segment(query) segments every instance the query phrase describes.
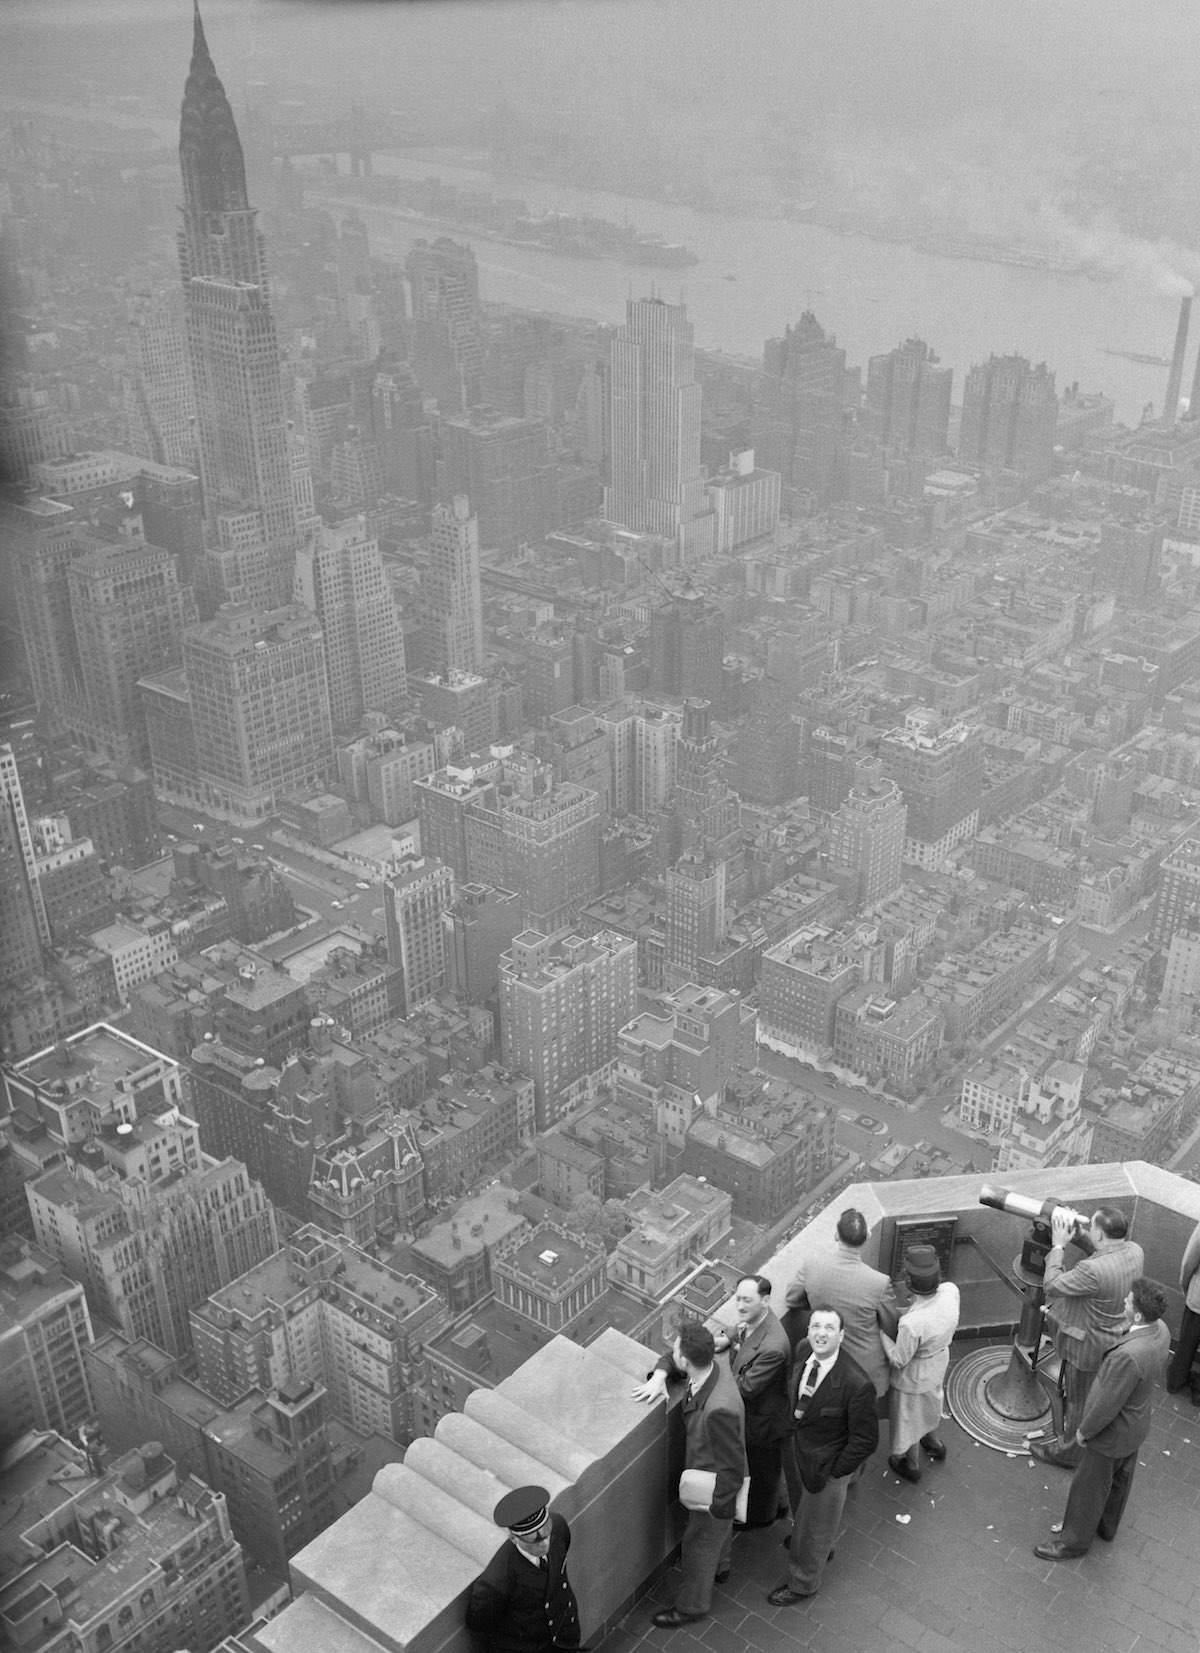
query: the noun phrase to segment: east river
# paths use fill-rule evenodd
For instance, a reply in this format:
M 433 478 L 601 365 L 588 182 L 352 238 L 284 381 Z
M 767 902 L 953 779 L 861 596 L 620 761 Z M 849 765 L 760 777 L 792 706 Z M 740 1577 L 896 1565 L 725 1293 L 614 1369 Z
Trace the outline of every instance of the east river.
M 1104 354 L 1104 347 L 1170 356 L 1179 304 L 1139 275 L 1100 279 L 1083 274 L 938 256 L 900 244 L 781 219 L 732 217 L 533 180 L 502 179 L 437 160 L 377 155 L 376 173 L 419 178 L 437 176 L 449 184 L 525 199 L 532 210 L 589 213 L 688 245 L 700 258 L 695 266 L 671 270 L 575 258 L 487 239 L 480 233 L 444 232 L 386 209 L 360 207 L 377 251 L 402 255 L 417 237 L 453 233 L 476 248 L 482 297 L 487 301 L 609 322 L 622 320 L 626 298 L 652 292 L 686 304 L 698 347 L 758 360 L 764 343 L 810 307 L 846 350 L 849 364 L 858 366 L 910 336 L 922 336 L 955 371 L 955 399 L 959 401 L 966 370 L 991 354 L 1014 351 L 1054 369 L 1060 394 L 1072 382 L 1113 396 L 1121 420 L 1136 423 L 1146 402 L 1162 407 L 1167 369 Z M 1190 389 L 1193 358 L 1189 354 L 1182 393 Z

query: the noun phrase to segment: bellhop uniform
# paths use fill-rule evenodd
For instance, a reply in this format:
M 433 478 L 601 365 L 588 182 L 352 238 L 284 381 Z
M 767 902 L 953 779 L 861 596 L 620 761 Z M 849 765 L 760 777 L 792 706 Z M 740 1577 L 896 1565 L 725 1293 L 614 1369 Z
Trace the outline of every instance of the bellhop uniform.
M 551 1653 L 551 1649 L 572 1653 L 581 1643 L 577 1602 L 566 1572 L 566 1555 L 571 1543 L 570 1528 L 563 1517 L 544 1508 L 549 1495 L 538 1487 L 509 1494 L 497 1506 L 494 1519 L 510 1530 L 508 1539 L 471 1587 L 465 1618 L 467 1627 L 485 1639 L 490 1653 Z M 535 1545 L 543 1554 L 529 1554 L 518 1541 L 522 1524 L 528 1536 L 549 1524 L 548 1543 Z

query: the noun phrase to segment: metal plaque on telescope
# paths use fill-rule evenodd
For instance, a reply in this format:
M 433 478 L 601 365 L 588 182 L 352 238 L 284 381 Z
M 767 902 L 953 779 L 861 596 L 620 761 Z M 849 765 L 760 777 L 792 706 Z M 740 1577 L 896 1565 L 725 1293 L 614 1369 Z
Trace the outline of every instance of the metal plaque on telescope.
M 887 1248 L 887 1233 L 882 1236 L 880 1259 L 882 1267 L 886 1257 L 888 1276 L 894 1280 L 901 1278 L 905 1251 L 911 1246 L 922 1244 L 932 1246 L 939 1258 L 943 1279 L 951 1278 L 951 1262 L 958 1217 L 954 1215 L 935 1217 L 896 1218 L 892 1224 L 890 1258 Z

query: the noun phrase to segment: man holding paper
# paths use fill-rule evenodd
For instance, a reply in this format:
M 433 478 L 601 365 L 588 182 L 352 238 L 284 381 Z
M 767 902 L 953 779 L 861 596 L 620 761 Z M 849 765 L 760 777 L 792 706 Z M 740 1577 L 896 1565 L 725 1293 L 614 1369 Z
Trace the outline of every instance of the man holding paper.
M 635 1399 L 651 1402 L 667 1393 L 670 1383 L 687 1383 L 681 1406 L 686 1435 L 685 1464 L 678 1495 L 688 1511 L 680 1557 L 682 1573 L 674 1605 L 655 1614 L 652 1623 L 661 1628 L 673 1628 L 706 1617 L 710 1609 L 713 1585 L 729 1575 L 734 1515 L 747 1473 L 743 1400 L 726 1362 L 716 1363 L 713 1334 L 699 1322 L 684 1324 L 674 1342 L 671 1354 L 662 1358 L 647 1380 L 633 1391 Z

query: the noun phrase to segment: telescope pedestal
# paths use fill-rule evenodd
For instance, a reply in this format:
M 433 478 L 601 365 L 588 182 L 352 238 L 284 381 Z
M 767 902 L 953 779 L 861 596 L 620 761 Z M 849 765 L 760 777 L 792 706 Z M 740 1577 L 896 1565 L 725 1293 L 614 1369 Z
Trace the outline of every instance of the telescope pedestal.
M 1000 1450 L 1018 1452 L 1026 1450 L 1025 1440 L 1031 1425 L 1039 1425 L 1052 1415 L 1047 1381 L 1050 1375 L 1038 1360 L 1043 1291 L 1041 1278 L 1027 1270 L 1019 1256 L 1012 1264 L 1012 1275 L 1023 1295 L 1022 1315 L 1012 1345 L 983 1348 L 965 1357 L 952 1368 L 947 1380 L 946 1401 L 952 1416 L 974 1439 Z

